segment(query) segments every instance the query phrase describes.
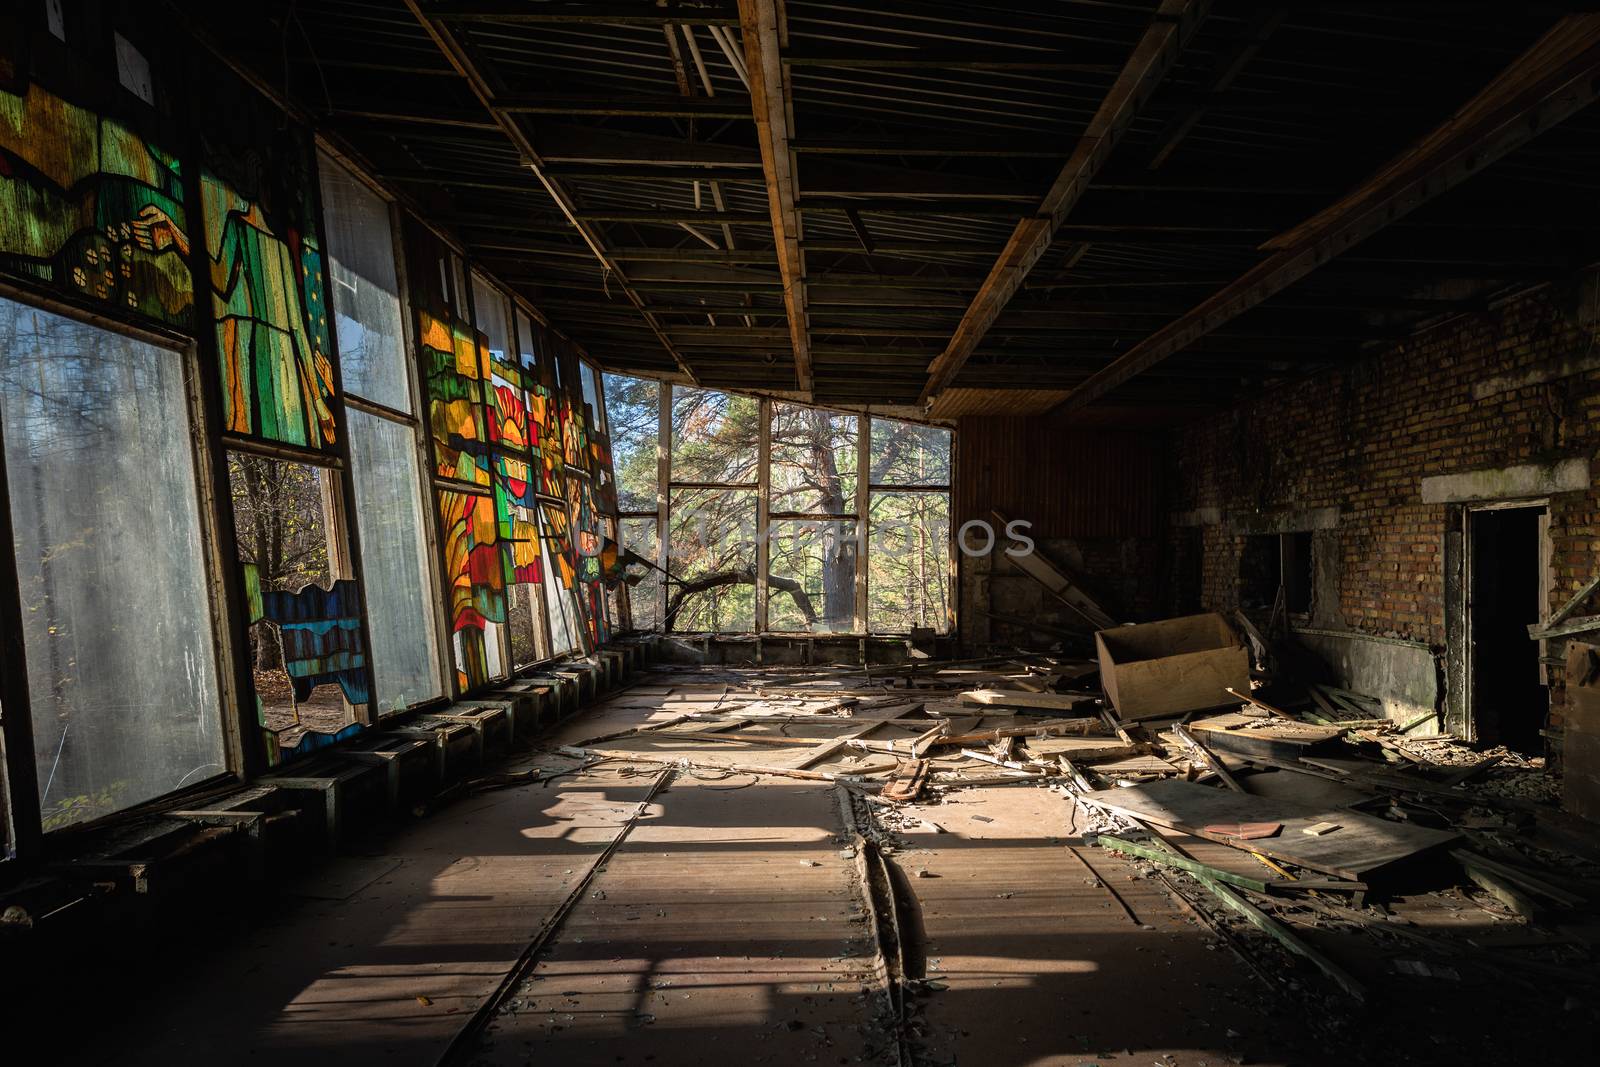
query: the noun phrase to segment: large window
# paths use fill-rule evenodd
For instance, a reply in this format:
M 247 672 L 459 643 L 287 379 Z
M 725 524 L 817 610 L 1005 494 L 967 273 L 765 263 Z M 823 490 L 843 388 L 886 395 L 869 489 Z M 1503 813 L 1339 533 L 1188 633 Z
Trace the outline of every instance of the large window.
M 849 632 L 855 628 L 857 568 L 860 547 L 858 506 L 859 417 L 796 404 L 770 403 L 770 496 L 767 541 L 767 629 L 776 631 Z
M 671 399 L 668 552 L 670 582 L 665 615 L 666 628 L 687 631 L 755 631 L 759 513 L 757 505 L 762 429 L 762 405 L 756 399 L 707 389 L 674 386 Z
M 394 712 L 444 695 L 437 637 L 436 579 L 428 563 L 427 513 L 423 512 L 418 427 L 406 354 L 404 319 L 395 268 L 395 247 L 387 204 L 326 155 L 320 167 L 335 320 L 346 405 L 352 483 L 367 602 L 377 712 Z
M 951 455 L 949 430 L 901 421 L 873 418 L 869 453 L 868 626 L 871 631 L 900 633 L 926 628 L 942 634 L 950 629 L 952 568 L 949 488 Z
M 535 587 L 543 575 L 538 550 L 534 471 L 528 451 L 530 440 L 524 364 L 520 351 L 513 348 L 512 321 L 508 299 L 477 272 L 472 273 L 474 321 L 487 342 L 489 379 L 485 408 L 488 420 L 488 439 L 495 447 L 491 473 L 494 507 L 506 570 L 506 637 L 513 669 L 536 661 L 546 654 L 543 620 L 544 603 Z
M 0 416 L 23 620 L 23 637 L 41 813 L 46 830 L 98 818 L 226 771 L 206 555 L 196 484 L 195 456 L 183 354 L 0 298 Z
M 635 626 L 683 631 L 906 634 L 921 630 L 948 632 L 953 619 L 950 501 L 951 433 L 940 427 L 608 374 L 603 377 L 622 517 L 622 548 L 665 567 L 666 574 L 632 563 L 630 599 Z M 663 402 L 670 406 L 664 425 L 660 417 Z
M 664 501 L 658 497 L 661 434 L 660 419 L 664 384 L 651 380 L 608 374 L 603 376 L 604 405 L 608 421 L 612 461 L 621 523 L 621 548 L 648 562 L 628 564 L 625 592 L 630 623 L 636 629 L 659 629 L 667 593 L 661 581 L 659 521 Z

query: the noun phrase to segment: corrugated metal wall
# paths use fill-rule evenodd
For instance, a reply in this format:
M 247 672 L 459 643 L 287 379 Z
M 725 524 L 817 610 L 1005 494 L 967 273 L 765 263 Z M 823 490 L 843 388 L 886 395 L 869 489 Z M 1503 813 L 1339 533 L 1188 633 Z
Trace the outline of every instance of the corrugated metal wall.
M 1067 428 L 1056 422 L 1038 418 L 971 417 L 959 419 L 956 437 L 958 464 L 953 494 L 957 523 L 987 517 L 991 509 L 1000 509 L 1008 518 L 1031 520 L 1033 538 L 1149 537 L 1159 533 L 1164 497 L 1162 439 L 1158 434 Z

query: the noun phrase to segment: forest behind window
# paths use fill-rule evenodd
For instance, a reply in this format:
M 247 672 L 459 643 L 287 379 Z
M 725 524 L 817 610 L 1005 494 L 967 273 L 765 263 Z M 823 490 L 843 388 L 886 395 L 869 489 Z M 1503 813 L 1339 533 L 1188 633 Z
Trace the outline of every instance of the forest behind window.
M 950 431 L 942 428 L 606 373 L 603 384 L 618 486 L 623 548 L 635 554 L 628 593 L 634 626 L 687 632 L 908 633 L 921 627 L 947 633 L 951 623 Z M 762 585 L 766 593 L 764 617 L 757 592 Z

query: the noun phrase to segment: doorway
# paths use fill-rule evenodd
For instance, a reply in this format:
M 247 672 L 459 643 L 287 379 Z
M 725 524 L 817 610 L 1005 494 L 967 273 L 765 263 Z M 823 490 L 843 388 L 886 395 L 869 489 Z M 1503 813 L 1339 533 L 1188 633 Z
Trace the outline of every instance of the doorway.
M 1467 591 L 1470 702 L 1473 739 L 1484 745 L 1503 745 L 1519 753 L 1541 756 L 1548 699 L 1541 668 L 1541 642 L 1529 639 L 1528 626 L 1541 621 L 1545 587 L 1546 558 L 1543 549 L 1548 510 L 1542 505 L 1470 509 L 1467 533 L 1469 564 Z

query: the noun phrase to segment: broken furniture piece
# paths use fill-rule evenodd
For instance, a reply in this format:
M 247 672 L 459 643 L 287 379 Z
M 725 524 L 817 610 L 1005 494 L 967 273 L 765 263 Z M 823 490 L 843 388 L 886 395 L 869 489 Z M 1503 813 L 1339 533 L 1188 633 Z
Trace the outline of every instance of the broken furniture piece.
M 1236 702 L 1224 692 L 1230 687 L 1247 693 L 1250 681 L 1250 655 L 1221 615 L 1209 613 L 1097 631 L 1095 638 L 1102 684 L 1120 718 L 1127 720 L 1168 716 L 1217 707 Z

